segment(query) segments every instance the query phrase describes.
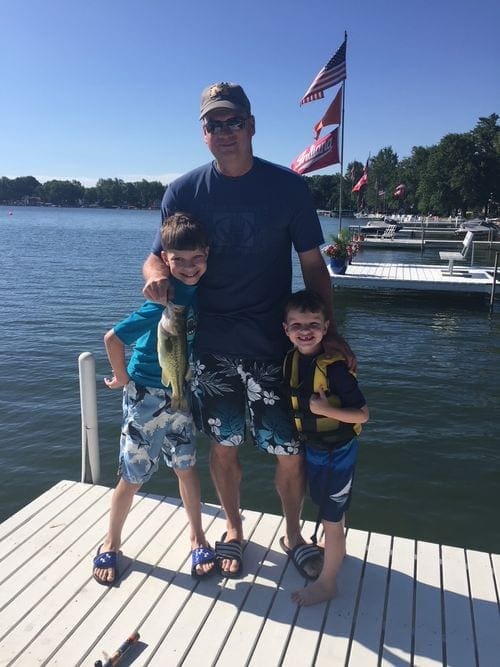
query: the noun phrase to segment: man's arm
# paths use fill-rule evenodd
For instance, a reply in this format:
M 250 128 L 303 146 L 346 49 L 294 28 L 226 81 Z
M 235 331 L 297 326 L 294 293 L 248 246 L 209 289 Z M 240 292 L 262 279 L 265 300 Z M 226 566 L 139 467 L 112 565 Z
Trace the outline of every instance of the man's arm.
M 158 255 L 150 253 L 143 265 L 143 275 L 145 282 L 143 293 L 147 299 L 154 302 L 166 305 L 167 301 L 173 297 L 172 289 L 169 281 L 170 273 L 168 267 Z
M 356 367 L 357 361 L 355 356 L 348 344 L 338 333 L 334 317 L 331 279 L 319 248 L 315 248 L 311 250 L 304 252 L 298 254 L 305 286 L 319 294 L 325 303 L 327 310 L 327 314 L 330 324 L 327 334 L 323 340 L 324 347 L 327 354 L 331 354 L 335 351 L 341 352 L 346 359 L 349 369 L 354 371 Z

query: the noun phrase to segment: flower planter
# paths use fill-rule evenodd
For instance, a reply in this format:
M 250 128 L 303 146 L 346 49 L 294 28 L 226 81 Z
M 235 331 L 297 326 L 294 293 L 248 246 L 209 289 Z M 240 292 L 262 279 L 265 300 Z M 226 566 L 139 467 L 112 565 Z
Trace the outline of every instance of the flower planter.
M 345 274 L 347 266 L 347 259 L 341 258 L 330 258 L 330 266 L 334 274 Z

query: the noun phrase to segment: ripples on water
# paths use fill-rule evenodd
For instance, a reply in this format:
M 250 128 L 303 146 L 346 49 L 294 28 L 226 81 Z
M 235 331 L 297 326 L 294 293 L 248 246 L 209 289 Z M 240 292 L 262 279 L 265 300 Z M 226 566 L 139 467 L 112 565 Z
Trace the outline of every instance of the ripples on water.
M 500 552 L 500 539 L 496 506 L 500 478 L 498 374 L 500 349 L 498 308 L 490 319 L 485 304 L 478 299 L 336 290 L 334 297 L 339 326 L 359 358 L 359 380 L 371 409 L 371 419 L 364 429 L 354 497 L 349 520 L 354 527 Z M 121 393 L 106 390 L 101 380 L 109 371 L 102 342 L 104 332 L 142 302 L 140 268 L 158 224 L 159 212 L 12 208 L 0 207 L 0 237 L 2 245 L 0 348 L 1 389 L 0 394 L 2 454 L 0 472 L 0 515 L 4 518 L 61 479 L 80 479 L 80 429 L 77 356 L 86 349 L 96 356 L 103 484 L 114 485 L 121 407 Z M 272 482 L 274 466 L 271 459 L 246 446 L 243 452 L 244 478 L 242 506 L 280 513 Z M 174 476 L 163 468 L 144 489 L 152 492 L 178 495 Z M 365 251 L 366 260 L 419 261 L 418 252 Z M 204 499 L 216 502 L 207 470 L 206 446 L 200 441 L 200 463 Z M 303 516 L 314 520 L 316 511 L 307 500 Z M 326 235 L 335 229 L 331 220 L 323 221 Z M 424 260 L 434 262 L 438 252 L 434 248 Z M 298 274 L 293 287 L 302 287 Z

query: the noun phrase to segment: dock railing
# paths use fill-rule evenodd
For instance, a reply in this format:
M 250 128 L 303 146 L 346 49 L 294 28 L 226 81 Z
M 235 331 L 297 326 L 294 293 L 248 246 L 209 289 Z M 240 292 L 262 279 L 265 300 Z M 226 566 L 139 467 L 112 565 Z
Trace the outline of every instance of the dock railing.
M 94 356 L 89 352 L 84 352 L 78 357 L 80 392 L 81 415 L 82 449 L 81 481 L 94 484 L 100 483 L 100 457 L 98 431 L 96 385 L 95 362 Z

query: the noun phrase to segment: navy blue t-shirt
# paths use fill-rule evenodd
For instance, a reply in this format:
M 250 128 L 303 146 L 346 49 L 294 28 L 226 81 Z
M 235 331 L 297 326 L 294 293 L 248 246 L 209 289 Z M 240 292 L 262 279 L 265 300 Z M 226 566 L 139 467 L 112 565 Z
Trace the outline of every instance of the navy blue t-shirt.
M 198 293 L 199 315 L 195 346 L 198 353 L 209 352 L 259 360 L 281 359 L 290 345 L 282 329 L 283 306 L 291 291 L 292 264 L 291 259 L 292 246 L 298 254 L 313 249 L 324 242 L 318 217 L 304 179 L 288 169 L 254 157 L 252 169 L 242 177 L 230 178 L 219 173 L 213 162 L 185 174 L 168 186 L 162 204 L 163 218 L 177 211 L 190 212 L 205 226 L 210 246 L 207 272 L 200 283 Z M 160 253 L 159 231 L 151 252 Z

